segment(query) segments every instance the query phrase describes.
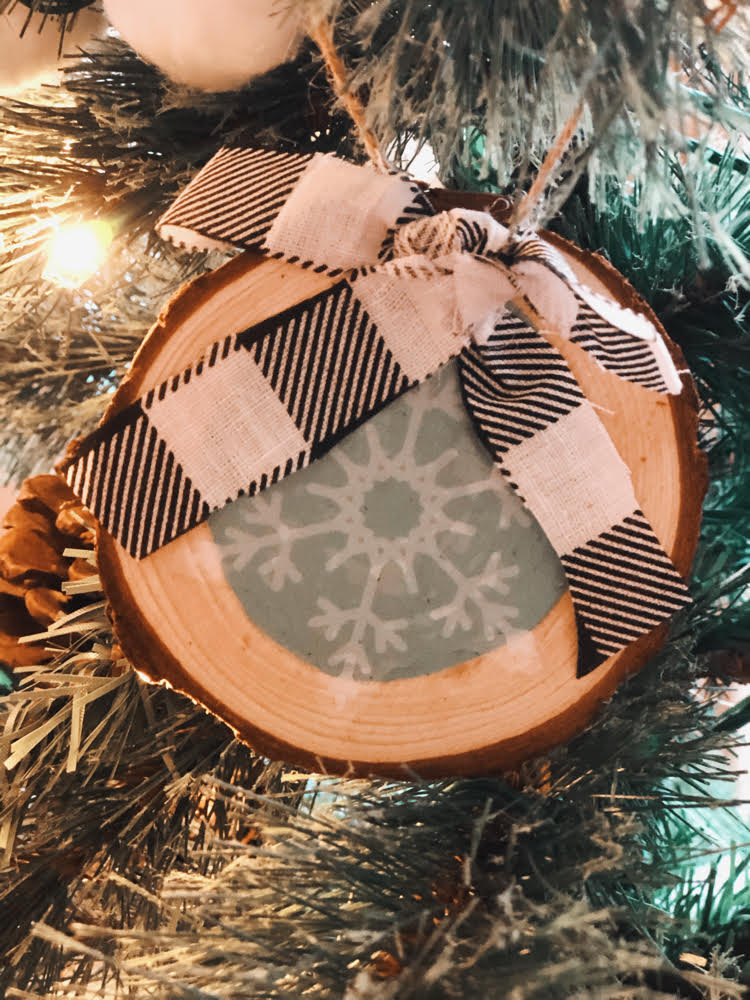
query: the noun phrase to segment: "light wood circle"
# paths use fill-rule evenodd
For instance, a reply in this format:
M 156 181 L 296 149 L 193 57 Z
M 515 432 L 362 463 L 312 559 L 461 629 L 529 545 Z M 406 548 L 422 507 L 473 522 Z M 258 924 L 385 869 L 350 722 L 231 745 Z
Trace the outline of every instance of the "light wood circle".
M 254 624 L 226 580 L 210 528 L 205 523 L 142 561 L 134 560 L 105 532 L 99 534 L 99 568 L 119 641 L 134 665 L 154 680 L 167 682 L 216 712 L 259 752 L 328 773 L 407 775 L 476 774 L 504 770 L 573 736 L 627 673 L 639 668 L 664 640 L 666 628 L 659 628 L 581 679 L 576 679 L 576 638 L 571 598 L 563 596 L 536 628 L 477 658 L 425 676 L 381 682 L 334 678 L 300 659 Z M 550 334 L 602 419 L 632 475 L 635 493 L 665 548 L 683 574 L 688 572 L 697 539 L 706 476 L 703 459 L 696 446 L 696 398 L 688 378 L 681 397 L 660 396 L 603 372 L 580 348 Z M 114 397 L 109 416 L 190 363 L 217 339 L 248 327 L 330 286 L 331 280 L 284 263 L 243 255 L 184 289 L 170 305 L 135 356 L 130 376 Z M 594 288 L 644 312 L 648 310 L 618 273 L 598 258 L 555 240 L 581 278 Z

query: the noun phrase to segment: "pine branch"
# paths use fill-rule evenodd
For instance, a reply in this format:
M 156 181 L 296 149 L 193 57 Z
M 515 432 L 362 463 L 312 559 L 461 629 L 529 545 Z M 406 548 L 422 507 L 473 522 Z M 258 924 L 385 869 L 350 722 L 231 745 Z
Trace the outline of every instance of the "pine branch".
M 409 138 L 433 144 L 445 177 L 512 185 L 539 160 L 584 91 L 588 118 L 562 184 L 589 168 L 564 216 L 568 231 L 584 248 L 603 249 L 652 303 L 694 367 L 705 403 L 704 435 L 714 478 L 696 573 L 696 604 L 677 624 L 665 654 L 620 689 L 582 736 L 513 777 L 439 783 L 351 783 L 312 779 L 260 761 L 203 711 L 167 689 L 147 687 L 121 661 L 102 608 L 87 607 L 91 629 L 63 641 L 55 662 L 26 673 L 0 707 L 4 759 L 0 832 L 7 858 L 0 885 L 0 924 L 4 929 L 0 983 L 8 997 L 120 995 L 242 997 L 512 997 L 518 1000 L 741 996 L 740 967 L 750 953 L 745 927 L 746 891 L 733 895 L 748 867 L 735 855 L 734 880 L 697 880 L 696 855 L 731 858 L 728 842 L 747 843 L 746 831 L 731 810 L 733 761 L 747 709 L 721 716 L 715 707 L 722 688 L 702 684 L 705 657 L 748 636 L 747 536 L 748 510 L 747 398 L 750 367 L 743 267 L 749 248 L 746 182 L 731 151 L 709 170 L 696 154 L 686 168 L 659 148 L 680 145 L 679 115 L 690 116 L 694 101 L 713 119 L 747 109 L 746 95 L 693 2 L 618 4 L 555 1 L 456 4 L 390 0 L 374 5 L 332 0 L 339 45 L 382 141 L 404 156 Z M 5 327 L 1 357 L 3 441 L 27 449 L 19 465 L 48 457 L 96 416 L 165 298 L 191 275 L 214 263 L 169 250 L 148 233 L 174 192 L 221 143 L 243 131 L 300 149 L 334 149 L 355 157 L 347 121 L 330 112 L 320 67 L 311 53 L 237 94 L 202 97 L 174 90 L 123 47 L 113 43 L 71 65 L 63 95 L 37 104 L 1 103 L 0 229 L 6 242 L 0 282 Z M 119 231 L 107 271 L 77 293 L 62 292 L 41 278 L 43 235 L 52 215 L 107 218 Z M 698 98 L 665 84 L 675 55 L 688 66 Z M 615 183 L 637 164 L 634 196 Z M 700 972 L 679 957 L 690 948 L 707 962 Z M 725 820 L 720 837 L 706 830 L 705 814 Z M 95 694 L 82 714 L 73 706 L 82 690 Z
M 3 345 L 0 349 L 0 452 L 12 457 L 8 473 L 17 479 L 39 468 L 48 469 L 70 438 L 79 435 L 102 415 L 108 391 L 119 381 L 134 351 L 168 299 L 185 282 L 219 261 L 186 254 L 161 242 L 152 231 L 155 221 L 181 187 L 221 145 L 249 129 L 258 141 L 283 140 L 297 147 L 348 152 L 349 120 L 328 113 L 324 76 L 315 81 L 318 64 L 308 53 L 231 96 L 197 94 L 174 88 L 123 45 L 110 39 L 68 65 L 60 93 L 45 94 L 46 104 L 0 99 L 0 295 L 3 306 Z M 78 292 L 64 291 L 43 276 L 50 233 L 67 223 L 96 220 L 103 221 L 115 236 L 106 266 Z
M 566 165 L 574 181 L 586 170 L 597 186 L 612 177 L 623 184 L 630 174 L 658 176 L 659 148 L 684 150 L 686 135 L 717 120 L 723 122 L 741 96 L 734 80 L 745 64 L 744 46 L 731 44 L 735 37 L 730 25 L 721 36 L 703 17 L 703 6 L 690 0 L 603 4 L 581 0 L 564 4 L 551 0 L 456 5 L 444 0 L 425 6 L 414 0 L 394 0 L 366 7 L 350 0 L 329 2 L 338 25 L 337 39 L 346 62 L 353 67 L 353 83 L 368 95 L 369 122 L 384 145 L 406 156 L 408 138 L 432 147 L 445 179 L 474 187 L 479 183 L 504 189 L 522 182 L 537 167 L 574 109 L 582 102 L 585 109 L 574 159 Z M 693 89 L 678 86 L 677 66 Z

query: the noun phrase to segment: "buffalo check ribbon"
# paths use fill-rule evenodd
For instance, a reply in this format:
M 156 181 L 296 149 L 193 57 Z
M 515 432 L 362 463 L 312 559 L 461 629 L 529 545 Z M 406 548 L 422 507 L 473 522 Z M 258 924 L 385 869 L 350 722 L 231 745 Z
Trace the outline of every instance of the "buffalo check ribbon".
M 573 600 L 578 632 L 578 676 L 582 676 L 688 603 L 687 588 L 640 510 L 628 470 L 563 357 L 539 331 L 551 329 L 585 348 L 602 367 L 651 391 L 679 394 L 682 384 L 663 339 L 648 319 L 581 285 L 559 252 L 532 233 L 515 237 L 487 213 L 457 209 L 437 213 L 420 187 L 405 174 L 379 174 L 328 155 L 302 155 L 237 146 L 221 149 L 159 220 L 160 235 L 192 248 L 227 246 L 249 249 L 337 278 L 328 289 L 258 324 L 217 340 L 202 356 L 77 443 L 62 467 L 68 484 L 132 556 L 142 558 L 206 519 L 210 513 L 244 494 L 253 495 L 324 454 L 346 434 L 453 357 L 457 357 L 465 404 L 499 471 L 520 494 L 561 558 Z

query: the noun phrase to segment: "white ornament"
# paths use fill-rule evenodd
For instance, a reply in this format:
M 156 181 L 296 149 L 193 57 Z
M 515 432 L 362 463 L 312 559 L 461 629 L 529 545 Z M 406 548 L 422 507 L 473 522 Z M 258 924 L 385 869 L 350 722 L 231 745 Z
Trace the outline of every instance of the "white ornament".
M 104 0 L 104 10 L 111 24 L 143 59 L 155 65 L 175 82 L 207 91 L 232 90 L 294 57 L 302 37 L 301 14 L 304 5 L 297 0 L 157 0 Z
M 66 63 L 64 56 L 77 54 L 94 37 L 103 32 L 106 23 L 101 15 L 89 9 L 80 11 L 69 29 L 65 32 L 62 52 L 59 56 L 60 32 L 60 17 L 48 16 L 46 22 L 42 13 L 33 13 L 29 19 L 29 8 L 19 3 L 8 12 L 0 14 L 0 93 L 9 96 L 25 88 L 47 81 L 54 81 L 54 76 Z M 22 37 L 22 32 L 28 18 L 28 23 Z

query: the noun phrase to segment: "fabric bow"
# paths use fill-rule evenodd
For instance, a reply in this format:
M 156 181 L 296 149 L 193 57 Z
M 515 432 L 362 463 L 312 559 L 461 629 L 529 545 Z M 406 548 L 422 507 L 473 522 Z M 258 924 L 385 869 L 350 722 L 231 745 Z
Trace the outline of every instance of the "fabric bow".
M 75 446 L 62 468 L 68 482 L 103 525 L 135 557 L 144 557 L 207 518 L 210 513 L 246 492 L 251 496 L 322 455 L 355 427 L 456 355 L 465 402 L 477 431 L 501 473 L 520 494 L 559 555 L 569 583 L 578 629 L 578 676 L 584 675 L 688 603 L 687 589 L 638 506 L 628 470 L 562 356 L 538 331 L 550 329 L 581 345 L 605 369 L 655 392 L 680 393 L 681 382 L 662 337 L 649 320 L 582 285 L 559 252 L 532 233 L 517 238 L 487 213 L 458 209 L 437 213 L 421 188 L 405 174 L 382 175 L 328 155 L 302 155 L 232 146 L 217 153 L 159 221 L 161 235 L 193 248 L 240 246 L 342 279 L 324 291 L 246 330 L 227 335 L 187 369 L 162 383 Z

